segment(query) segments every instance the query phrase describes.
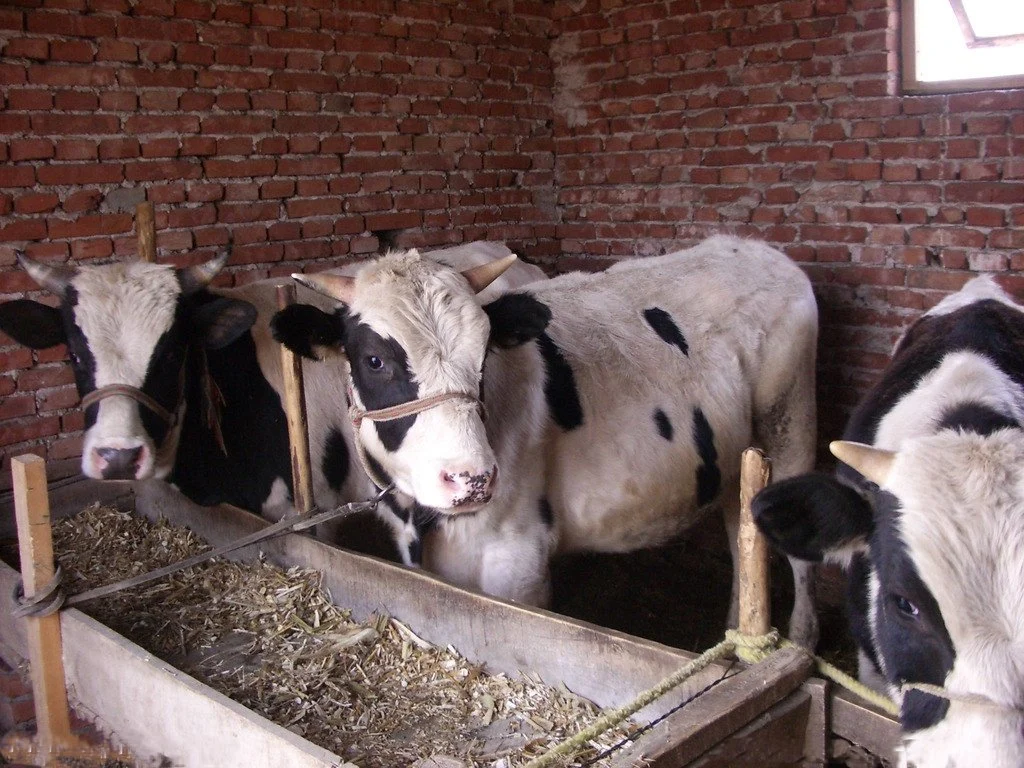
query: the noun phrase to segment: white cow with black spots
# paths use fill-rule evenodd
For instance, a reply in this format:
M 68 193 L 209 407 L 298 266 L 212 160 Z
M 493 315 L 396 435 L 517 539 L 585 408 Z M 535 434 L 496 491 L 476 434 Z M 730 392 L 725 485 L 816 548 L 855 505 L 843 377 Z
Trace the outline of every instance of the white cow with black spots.
M 292 510 L 292 482 L 286 422 L 280 396 L 283 386 L 280 347 L 270 336 L 269 319 L 277 311 L 276 288 L 281 278 L 253 282 L 233 290 L 208 287 L 226 263 L 227 252 L 204 264 L 182 269 L 136 261 L 75 266 L 46 264 L 19 254 L 20 263 L 38 284 L 60 299 L 56 307 L 25 298 L 0 304 L 0 329 L 34 350 L 67 343 L 86 419 L 81 473 L 90 478 L 125 480 L 167 479 L 198 504 L 230 503 L 276 520 Z M 339 363 L 306 367 L 305 380 L 314 495 L 324 508 L 367 498 L 375 492 L 351 452 L 351 430 L 344 390 L 337 385 L 346 368 Z M 437 252 L 437 257 L 463 269 L 511 252 L 500 243 L 471 243 Z M 382 512 L 382 519 L 394 529 L 405 562 L 417 559 L 418 540 L 412 520 L 396 505 L 403 520 Z M 521 263 L 492 287 L 494 293 L 546 277 L 538 267 Z M 300 301 L 318 301 L 325 310 L 333 304 L 324 297 L 301 288 Z M 352 273 L 353 265 L 333 273 Z
M 814 460 L 817 309 L 808 279 L 785 255 L 760 242 L 722 236 L 665 256 L 621 263 L 600 274 L 567 274 L 506 295 L 482 307 L 476 293 L 490 279 L 477 272 L 460 273 L 413 252 L 390 254 L 363 268 L 355 278 L 294 276 L 344 304 L 334 316 L 297 307 L 280 313 L 271 323 L 277 338 L 306 355 L 325 358 L 332 349 L 347 356 L 356 407 L 368 411 L 406 404 L 410 411 L 386 422 L 369 412 L 357 430 L 369 457 L 405 498 L 436 512 L 438 525 L 426 542 L 424 565 L 456 583 L 520 601 L 543 605 L 549 598 L 549 558 L 558 551 L 589 550 L 620 552 L 662 543 L 694 524 L 709 505 L 721 504 L 733 541 L 737 522 L 739 459 L 746 446 L 759 443 L 771 456 L 781 478 L 810 469 Z M 817 630 L 808 564 L 795 563 L 797 598 L 790 631 L 801 642 L 815 642 Z
M 904 740 L 900 753 L 901 764 L 918 768 L 1018 768 L 1024 764 L 1024 311 L 988 276 L 975 278 L 921 317 L 900 339 L 887 370 L 857 406 L 833 452 L 842 461 L 834 476 L 807 473 L 767 487 L 753 503 L 757 523 L 783 552 L 813 560 L 828 559 L 844 564 L 849 574 L 847 609 L 852 632 L 860 648 L 860 679 L 898 701 Z

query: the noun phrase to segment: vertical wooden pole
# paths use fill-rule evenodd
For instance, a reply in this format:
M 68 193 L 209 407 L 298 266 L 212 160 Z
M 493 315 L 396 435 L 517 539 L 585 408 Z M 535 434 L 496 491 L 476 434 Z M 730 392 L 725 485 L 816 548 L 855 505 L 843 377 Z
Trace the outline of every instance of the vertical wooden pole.
M 740 582 L 739 605 L 739 631 L 751 635 L 763 635 L 771 629 L 769 551 L 767 542 L 757 529 L 751 511 L 751 501 L 758 491 L 767 486 L 770 479 L 770 464 L 761 451 L 749 447 L 742 455 L 740 489 L 740 517 L 738 540 Z
M 285 346 L 281 345 L 282 370 L 284 382 L 284 404 L 288 427 L 293 483 L 293 494 L 296 511 L 301 514 L 313 509 L 313 498 L 306 409 L 304 395 L 302 364 L 301 358 Z M 279 309 L 283 309 L 295 301 L 295 286 L 291 284 L 277 285 L 277 300 Z
M 138 252 L 141 260 L 152 263 L 156 263 L 156 240 L 154 206 L 151 201 L 143 201 L 136 206 L 136 229 L 138 240 Z
M 70 721 L 63 663 L 60 615 L 56 613 L 43 617 L 27 617 L 26 622 L 29 650 L 30 673 L 35 703 L 37 726 L 37 746 L 44 756 L 52 755 L 71 740 Z M 53 578 L 55 570 L 44 460 L 34 454 L 12 458 L 15 509 L 24 593 L 28 599 Z

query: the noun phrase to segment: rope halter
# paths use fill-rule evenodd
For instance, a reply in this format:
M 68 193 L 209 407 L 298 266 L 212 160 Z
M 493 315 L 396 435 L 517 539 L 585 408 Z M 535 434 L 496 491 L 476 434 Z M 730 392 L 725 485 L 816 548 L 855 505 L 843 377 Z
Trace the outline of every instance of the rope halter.
M 365 410 L 355 405 L 354 390 L 350 379 L 348 387 L 349 414 L 353 427 L 353 439 L 357 455 L 364 471 L 378 489 L 383 490 L 393 484 L 379 476 L 371 464 L 364 445 L 360 437 L 360 428 L 363 421 L 380 422 L 392 421 L 425 411 L 452 400 L 467 402 L 473 404 L 479 409 L 482 419 L 486 419 L 486 411 L 483 403 L 477 396 L 462 392 L 442 393 L 375 410 Z
M 178 417 L 177 413 L 173 413 L 165 408 L 153 398 L 141 390 L 133 386 L 124 384 L 111 384 L 89 392 L 81 400 L 81 407 L 84 409 L 109 397 L 116 396 L 123 396 L 128 397 L 143 405 L 167 423 L 169 427 L 174 427 L 177 422 Z
M 945 687 L 937 685 L 919 682 L 904 682 L 899 689 L 904 697 L 908 692 L 916 691 L 952 702 L 986 708 L 1011 714 L 1024 714 L 1024 708 L 1002 704 L 983 694 L 967 692 L 952 691 Z

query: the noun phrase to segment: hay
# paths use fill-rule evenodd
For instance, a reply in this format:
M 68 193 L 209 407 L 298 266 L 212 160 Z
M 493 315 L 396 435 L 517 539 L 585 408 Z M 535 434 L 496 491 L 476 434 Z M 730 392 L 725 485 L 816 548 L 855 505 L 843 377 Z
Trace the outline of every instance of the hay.
M 455 765 L 516 767 L 547 751 L 549 747 L 590 724 L 601 712 L 591 703 L 564 689 L 546 686 L 534 678 L 491 675 L 459 655 L 455 649 L 433 647 L 394 617 L 376 616 L 362 625 L 332 603 L 315 570 L 295 568 L 286 571 L 263 561 L 239 563 L 217 559 L 152 583 L 87 603 L 85 611 L 133 641 L 238 702 L 364 768 L 409 765 L 433 756 L 435 765 L 455 757 Z M 71 594 L 151 570 L 210 548 L 189 531 L 163 521 L 153 524 L 132 514 L 95 505 L 53 526 L 55 545 Z M 605 734 L 564 765 L 583 766 L 636 729 L 632 724 Z

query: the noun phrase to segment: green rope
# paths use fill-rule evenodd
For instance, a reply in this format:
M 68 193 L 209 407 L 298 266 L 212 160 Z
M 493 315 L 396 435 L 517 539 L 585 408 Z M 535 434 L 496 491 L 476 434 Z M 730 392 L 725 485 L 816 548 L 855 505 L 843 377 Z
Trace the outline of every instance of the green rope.
M 893 700 L 871 688 L 817 655 L 803 649 L 811 655 L 821 676 L 831 680 L 854 693 L 861 698 L 893 717 L 898 719 L 900 712 L 899 707 Z M 782 639 L 780 647 L 802 647 L 788 640 Z
M 892 716 L 897 717 L 900 711 L 892 700 L 875 691 L 810 651 L 780 636 L 777 630 L 772 629 L 764 635 L 748 635 L 735 630 L 727 630 L 723 641 L 714 646 L 627 704 L 607 712 L 590 726 L 556 745 L 549 751 L 526 764 L 525 768 L 544 768 L 555 764 L 559 758 L 572 755 L 592 739 L 626 719 L 719 659 L 732 653 L 748 664 L 757 664 L 781 648 L 797 648 L 813 659 L 820 674 L 846 688 Z
M 544 768 L 555 764 L 558 758 L 573 754 L 590 740 L 613 727 L 674 688 L 715 661 L 731 653 L 735 647 L 732 642 L 725 640 L 705 652 L 650 689 L 640 694 L 632 701 L 620 707 L 607 712 L 590 726 L 558 744 L 546 753 L 528 763 L 524 768 Z

